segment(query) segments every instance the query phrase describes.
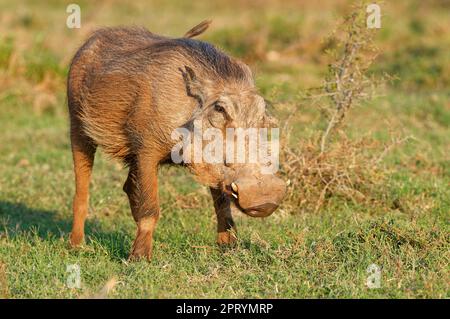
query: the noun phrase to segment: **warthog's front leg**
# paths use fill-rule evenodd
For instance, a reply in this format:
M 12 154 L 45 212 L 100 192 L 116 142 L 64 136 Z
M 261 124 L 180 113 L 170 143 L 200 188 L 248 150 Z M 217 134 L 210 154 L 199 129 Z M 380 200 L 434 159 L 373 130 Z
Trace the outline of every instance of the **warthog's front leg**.
M 235 224 L 232 218 L 231 210 L 232 211 L 230 200 L 227 195 L 220 190 L 212 188 L 210 188 L 213 200 L 218 223 L 217 228 L 218 235 L 217 236 L 217 242 L 219 245 L 228 244 L 232 244 L 236 242 L 237 238 L 237 234 Z
M 130 255 L 130 260 L 136 260 L 142 258 L 151 259 L 152 251 L 152 244 L 153 234 L 160 214 L 158 197 L 157 180 L 157 164 L 152 165 L 151 162 L 138 159 L 135 163 L 131 164 L 129 174 L 124 186 L 124 190 L 128 196 L 133 217 L 137 224 L 137 233 Z

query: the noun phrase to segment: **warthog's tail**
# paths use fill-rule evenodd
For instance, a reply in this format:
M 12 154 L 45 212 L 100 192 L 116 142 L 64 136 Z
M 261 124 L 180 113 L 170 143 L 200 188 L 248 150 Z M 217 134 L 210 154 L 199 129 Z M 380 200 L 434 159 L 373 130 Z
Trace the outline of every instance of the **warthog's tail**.
M 201 34 L 208 28 L 212 21 L 210 20 L 205 20 L 203 21 L 191 29 L 187 32 L 185 34 L 183 37 L 186 38 L 192 38 L 197 36 Z

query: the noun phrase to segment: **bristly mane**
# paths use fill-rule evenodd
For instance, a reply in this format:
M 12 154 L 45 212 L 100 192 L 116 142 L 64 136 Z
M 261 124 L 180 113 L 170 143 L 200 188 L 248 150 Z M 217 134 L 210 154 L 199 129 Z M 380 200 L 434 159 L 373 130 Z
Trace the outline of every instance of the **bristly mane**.
M 207 68 L 212 68 L 220 77 L 225 78 L 241 80 L 246 80 L 249 76 L 248 72 L 238 63 L 213 45 L 209 43 L 193 39 L 181 38 L 174 41 L 188 51 L 191 56 L 195 59 L 203 66 Z
M 226 78 L 231 78 L 241 80 L 248 79 L 251 75 L 248 69 L 244 69 L 245 67 L 236 62 L 214 46 L 205 42 L 191 39 L 205 32 L 211 24 L 213 20 L 205 20 L 200 23 L 191 29 L 181 38 L 175 40 L 189 52 L 189 54 L 205 67 L 214 69 L 217 75 Z

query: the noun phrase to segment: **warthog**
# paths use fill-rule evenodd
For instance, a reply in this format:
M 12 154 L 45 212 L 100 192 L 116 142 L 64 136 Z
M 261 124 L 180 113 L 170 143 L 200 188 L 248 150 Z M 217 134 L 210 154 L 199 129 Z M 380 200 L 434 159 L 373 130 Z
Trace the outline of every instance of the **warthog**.
M 171 150 L 177 142 L 171 135 L 177 128 L 190 126 L 195 120 L 202 120 L 203 129 L 217 128 L 225 132 L 227 128 L 271 127 L 273 120 L 267 113 L 265 100 L 257 93 L 250 69 L 243 63 L 230 57 L 208 43 L 192 39 L 206 30 L 210 21 L 204 21 L 189 31 L 181 38 L 170 38 L 154 34 L 142 28 L 126 27 L 100 29 L 94 33 L 76 53 L 71 63 L 67 86 L 68 104 L 70 115 L 70 127 L 76 186 L 73 204 L 73 226 L 70 239 L 71 246 L 77 246 L 83 241 L 85 220 L 88 212 L 89 186 L 96 147 L 100 146 L 106 154 L 124 163 L 129 169 L 128 177 L 123 187 L 128 197 L 133 217 L 137 225 L 137 235 L 132 248 L 130 258 L 151 257 L 153 233 L 160 215 L 157 180 L 158 165 L 172 162 Z M 218 222 L 218 244 L 229 244 L 236 240 L 232 211 L 241 211 L 253 217 L 264 217 L 269 215 L 277 208 L 285 194 L 285 183 L 273 173 L 261 174 L 259 163 L 234 163 L 225 159 L 220 163 L 184 163 L 200 181 L 210 187 Z

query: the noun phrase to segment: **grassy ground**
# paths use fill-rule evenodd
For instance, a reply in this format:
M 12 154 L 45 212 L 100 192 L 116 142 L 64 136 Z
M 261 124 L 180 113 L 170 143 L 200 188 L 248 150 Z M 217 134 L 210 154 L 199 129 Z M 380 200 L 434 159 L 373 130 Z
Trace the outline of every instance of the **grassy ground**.
M 162 168 L 160 173 L 162 216 L 156 232 L 152 262 L 127 263 L 126 259 L 135 231 L 125 195 L 121 190 L 127 172 L 101 155 L 97 155 L 91 192 L 91 211 L 87 226 L 88 242 L 80 250 L 69 250 L 67 241 L 71 220 L 71 199 L 74 189 L 66 110 L 64 104 L 64 82 L 70 57 L 92 28 L 100 25 L 143 24 L 153 31 L 178 36 L 204 18 L 213 18 L 214 24 L 203 38 L 217 44 L 248 62 L 256 72 L 260 90 L 277 105 L 282 121 L 293 109 L 297 112 L 294 136 L 301 139 L 321 126 L 316 122 L 319 112 L 300 99 L 299 91 L 319 84 L 326 69 L 322 41 L 349 7 L 345 0 L 323 5 L 300 2 L 250 1 L 230 6 L 229 1 L 184 3 L 156 1 L 119 2 L 115 1 L 79 2 L 82 9 L 82 27 L 79 31 L 66 29 L 65 1 L 26 1 L 21 4 L 0 0 L 0 298 L 84 297 L 95 295 L 112 277 L 115 284 L 108 296 L 119 298 L 207 297 L 216 298 L 254 297 L 409 298 L 449 298 L 450 124 L 449 20 L 444 1 L 410 2 L 382 5 L 382 27 L 377 41 L 383 53 L 375 64 L 375 72 L 387 71 L 400 78 L 385 89 L 384 95 L 356 109 L 350 114 L 348 130 L 350 136 L 370 135 L 381 142 L 388 141 L 391 131 L 416 138 L 390 152 L 383 163 L 387 180 L 380 190 L 382 205 L 350 202 L 334 196 L 317 213 L 303 207 L 283 207 L 272 216 L 261 221 L 236 215 L 240 240 L 236 248 L 222 250 L 215 246 L 215 223 L 211 200 L 205 187 L 199 185 L 181 168 Z M 79 264 L 81 271 L 81 289 L 66 288 L 68 264 Z M 366 284 L 370 264 L 378 265 L 381 272 L 380 289 L 369 289 Z

